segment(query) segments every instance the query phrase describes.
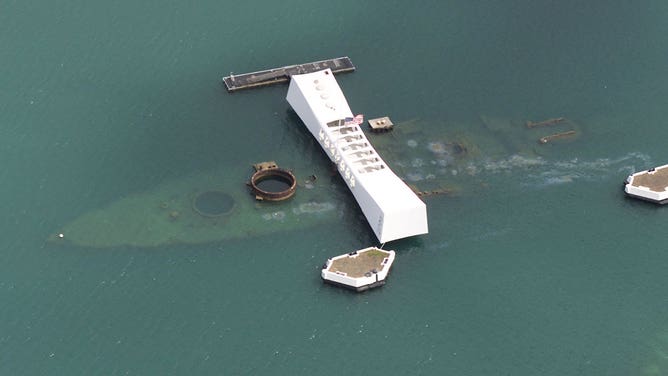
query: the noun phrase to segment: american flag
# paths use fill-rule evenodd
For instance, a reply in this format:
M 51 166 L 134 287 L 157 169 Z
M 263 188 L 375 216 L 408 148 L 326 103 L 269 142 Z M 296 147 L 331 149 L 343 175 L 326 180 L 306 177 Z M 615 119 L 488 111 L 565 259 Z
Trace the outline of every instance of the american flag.
M 346 124 L 350 124 L 353 123 L 359 125 L 363 123 L 364 119 L 364 118 L 363 114 L 359 114 L 354 117 L 355 118 L 347 117 L 344 119 Z

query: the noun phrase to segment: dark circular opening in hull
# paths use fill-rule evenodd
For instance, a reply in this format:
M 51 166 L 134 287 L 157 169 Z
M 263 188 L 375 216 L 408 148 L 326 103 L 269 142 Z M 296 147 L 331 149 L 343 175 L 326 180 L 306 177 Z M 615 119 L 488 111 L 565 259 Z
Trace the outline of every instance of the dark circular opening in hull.
M 292 181 L 284 177 L 280 176 L 268 176 L 263 179 L 256 181 L 256 186 L 261 190 L 267 192 L 273 193 L 277 193 L 285 191 L 289 189 L 292 185 Z
M 193 201 L 193 209 L 200 215 L 208 217 L 216 217 L 230 213 L 234 207 L 234 199 L 226 193 L 219 191 L 207 191 L 197 195 Z

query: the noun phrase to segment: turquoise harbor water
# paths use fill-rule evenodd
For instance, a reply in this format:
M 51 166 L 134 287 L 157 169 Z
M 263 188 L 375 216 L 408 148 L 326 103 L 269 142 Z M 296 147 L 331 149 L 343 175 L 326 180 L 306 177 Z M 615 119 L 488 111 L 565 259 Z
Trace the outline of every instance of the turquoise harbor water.
M 330 374 L 519 375 L 668 375 L 668 253 L 665 228 L 668 210 L 625 198 L 620 185 L 628 173 L 667 163 L 668 5 L 665 1 L 513 1 L 353 2 L 161 2 L 10 1 L 0 3 L 0 195 L 2 204 L 0 262 L 0 375 Z M 353 110 L 371 117 L 388 115 L 401 126 L 417 126 L 426 140 L 398 138 L 397 157 L 387 156 L 389 166 L 404 167 L 412 184 L 441 180 L 457 188 L 455 194 L 427 197 L 431 234 L 386 244 L 398 254 L 387 286 L 359 295 L 321 284 L 318 271 L 325 258 L 375 243 L 375 238 L 339 179 L 317 179 L 330 192 L 322 199 L 333 207 L 319 223 L 301 223 L 290 230 L 185 245 L 87 247 L 47 242 L 48 236 L 85 214 L 199 174 L 226 177 L 245 189 L 238 169 L 266 159 L 314 170 L 327 168 L 327 161 L 284 100 L 287 85 L 229 94 L 221 87 L 220 76 L 340 56 L 349 55 L 359 70 L 337 78 Z M 533 141 L 518 149 L 500 147 L 509 139 L 481 134 L 481 115 L 521 122 L 563 116 L 578 124 L 578 138 L 541 146 Z M 479 150 L 462 170 L 428 156 L 431 142 L 448 142 L 442 134 L 455 128 Z M 117 223 L 99 224 L 98 234 L 115 231 Z M 403 158 L 401 153 L 413 150 L 422 157 Z M 128 221 L 142 213 L 128 211 Z

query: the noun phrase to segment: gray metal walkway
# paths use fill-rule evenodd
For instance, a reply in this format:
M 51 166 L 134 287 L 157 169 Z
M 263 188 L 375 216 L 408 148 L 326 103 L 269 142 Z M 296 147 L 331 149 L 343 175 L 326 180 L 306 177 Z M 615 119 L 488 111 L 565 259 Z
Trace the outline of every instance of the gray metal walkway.
M 223 77 L 223 81 L 228 91 L 231 92 L 243 89 L 269 85 L 289 81 L 291 75 L 310 73 L 329 68 L 334 74 L 354 71 L 355 67 L 348 56 L 302 64 L 288 66 L 266 70 L 236 75 L 232 74 L 229 76 Z

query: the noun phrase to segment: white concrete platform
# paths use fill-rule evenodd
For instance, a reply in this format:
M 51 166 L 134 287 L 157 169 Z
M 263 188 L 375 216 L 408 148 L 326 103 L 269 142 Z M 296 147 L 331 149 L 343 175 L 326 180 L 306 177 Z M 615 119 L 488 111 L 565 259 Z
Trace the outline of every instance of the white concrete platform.
M 331 71 L 327 69 L 317 72 L 292 76 L 286 99 L 319 143 L 332 162 L 336 164 L 339 172 L 353 194 L 373 231 L 381 243 L 412 236 L 428 233 L 426 205 L 387 165 L 369 142 L 359 124 L 352 120 L 354 117 L 345 97 Z
M 326 282 L 361 292 L 374 287 L 382 286 L 384 284 L 395 258 L 395 251 L 387 251 L 374 247 L 369 247 L 364 249 L 341 255 L 328 259 L 321 272 L 322 279 Z
M 632 174 L 627 179 L 624 187 L 626 194 L 632 197 L 660 204 L 664 204 L 668 203 L 668 165 L 664 165 L 658 167 Z

